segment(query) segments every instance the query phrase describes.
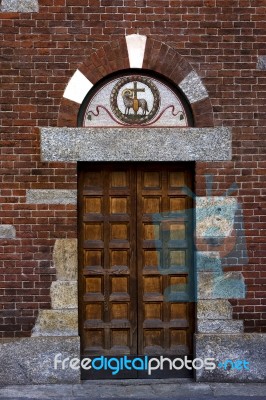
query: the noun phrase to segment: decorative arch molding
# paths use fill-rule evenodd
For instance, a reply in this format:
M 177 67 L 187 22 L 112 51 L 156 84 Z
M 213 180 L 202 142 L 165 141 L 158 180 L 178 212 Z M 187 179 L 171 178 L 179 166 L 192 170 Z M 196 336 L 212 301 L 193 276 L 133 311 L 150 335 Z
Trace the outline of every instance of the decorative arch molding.
M 80 105 L 91 87 L 106 76 L 119 71 L 132 68 L 141 68 L 159 73 L 169 79 L 182 90 L 191 106 L 193 114 L 195 127 L 214 127 L 212 108 L 208 93 L 200 77 L 184 57 L 181 56 L 175 49 L 164 43 L 146 36 L 133 34 L 111 42 L 105 45 L 90 55 L 84 62 L 80 64 L 72 77 L 69 81 L 64 93 L 60 106 L 58 121 L 58 127 L 77 127 L 77 117 Z

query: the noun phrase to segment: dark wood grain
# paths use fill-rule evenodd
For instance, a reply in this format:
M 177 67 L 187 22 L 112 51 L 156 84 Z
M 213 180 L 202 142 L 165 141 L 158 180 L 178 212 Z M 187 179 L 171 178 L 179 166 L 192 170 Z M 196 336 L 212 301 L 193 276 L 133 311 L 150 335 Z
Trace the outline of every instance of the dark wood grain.
M 80 331 L 82 346 L 82 355 L 119 355 L 123 354 L 140 355 L 177 355 L 192 354 L 194 323 L 194 303 L 191 297 L 189 301 L 177 298 L 177 288 L 193 286 L 193 222 L 192 213 L 186 210 L 192 208 L 192 201 L 182 189 L 186 186 L 192 189 L 192 175 L 189 170 L 177 163 L 138 164 L 116 163 L 88 164 L 83 164 L 79 177 L 79 277 Z

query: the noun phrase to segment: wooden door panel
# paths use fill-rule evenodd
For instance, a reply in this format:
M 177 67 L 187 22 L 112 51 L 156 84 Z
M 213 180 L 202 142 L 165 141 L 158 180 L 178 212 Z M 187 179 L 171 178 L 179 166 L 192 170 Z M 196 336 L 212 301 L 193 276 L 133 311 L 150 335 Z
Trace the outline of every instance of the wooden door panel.
M 80 321 L 80 330 L 83 355 L 122 355 L 126 354 L 139 355 L 177 355 L 192 354 L 192 337 L 194 326 L 194 304 L 188 293 L 193 283 L 192 262 L 192 225 L 191 200 L 183 190 L 184 186 L 191 187 L 190 173 L 172 164 L 164 165 L 160 164 L 147 166 L 110 164 L 101 166 L 94 164 L 83 170 L 81 177 L 80 203 L 81 205 L 79 262 L 82 266 L 80 280 L 80 291 L 82 310 Z
M 82 204 L 82 220 L 80 225 L 82 240 L 82 255 L 80 261 L 82 265 L 82 275 L 80 283 L 83 308 L 83 312 L 81 324 L 82 350 L 83 354 L 93 355 L 100 354 L 108 355 L 121 354 L 137 354 L 136 302 L 136 279 L 135 275 L 136 269 L 135 252 L 131 250 L 135 248 L 135 203 L 136 193 L 134 176 L 129 168 L 109 168 L 98 166 L 93 166 L 92 170 L 83 171 L 82 177 L 83 185 L 81 204 Z
M 149 171 L 140 169 L 137 174 L 137 187 L 138 205 L 137 216 L 138 220 L 137 229 L 138 273 L 139 291 L 138 314 L 138 350 L 139 354 L 161 355 L 192 354 L 191 340 L 194 316 L 191 312 L 192 308 L 189 302 L 193 301 L 187 294 L 189 285 L 193 277 L 188 274 L 192 268 L 192 261 L 190 256 L 192 243 L 191 226 L 192 219 L 187 211 L 191 208 L 190 200 L 183 190 L 185 186 L 191 187 L 189 176 L 186 171 L 182 171 L 170 166 L 166 169 L 160 170 L 158 165 L 154 167 L 149 167 Z

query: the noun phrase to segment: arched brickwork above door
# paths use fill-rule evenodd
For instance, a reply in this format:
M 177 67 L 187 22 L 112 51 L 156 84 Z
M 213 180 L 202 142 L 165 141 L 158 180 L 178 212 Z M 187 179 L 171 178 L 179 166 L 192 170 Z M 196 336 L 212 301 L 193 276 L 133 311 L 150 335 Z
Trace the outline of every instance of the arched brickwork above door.
M 79 65 L 77 70 L 67 85 L 60 107 L 58 121 L 58 126 L 77 127 L 77 117 L 80 106 L 86 94 L 93 85 L 109 74 L 134 67 L 141 68 L 159 73 L 169 79 L 181 89 L 186 96 L 191 106 L 193 113 L 195 127 L 213 127 L 213 115 L 211 103 L 206 89 L 199 76 L 189 63 L 173 48 L 166 44 L 152 38 L 139 35 L 131 35 L 115 41 L 112 41 L 90 55 L 84 62 Z

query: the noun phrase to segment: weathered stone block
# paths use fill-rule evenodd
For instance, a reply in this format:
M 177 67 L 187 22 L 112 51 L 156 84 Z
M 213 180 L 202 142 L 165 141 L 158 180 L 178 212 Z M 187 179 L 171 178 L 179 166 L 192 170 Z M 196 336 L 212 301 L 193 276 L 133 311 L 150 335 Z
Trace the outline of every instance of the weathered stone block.
M 0 8 L 2 12 L 37 12 L 39 11 L 39 7 L 38 0 L 2 0 Z
M 238 333 L 243 332 L 243 321 L 233 320 L 212 320 L 208 319 L 208 320 L 199 319 L 197 322 L 198 332 L 201 333 Z
M 228 300 L 199 300 L 197 304 L 197 318 L 203 319 L 208 320 L 206 319 L 214 320 L 218 319 L 219 320 L 227 320 L 232 318 L 232 307 Z
M 60 368 L 54 369 L 54 358 L 56 354 L 61 353 L 63 358 L 70 357 L 80 357 L 80 338 L 77 336 L 73 337 L 67 337 L 62 340 L 62 337 L 39 337 L 8 339 L 1 339 L 0 344 L 0 357 L 1 361 L 0 368 L 0 385 L 34 384 L 67 383 L 78 383 L 80 380 L 80 371 L 68 368 L 64 370 Z
M 245 298 L 245 284 L 243 276 L 240 272 L 228 272 L 220 274 L 208 272 L 198 272 L 198 299 L 226 299 L 241 298 Z
M 217 298 L 224 298 L 228 299 L 233 298 L 245 298 L 245 284 L 244 279 L 241 273 L 242 272 L 227 272 L 220 276 L 215 278 L 214 295 Z
M 198 300 L 205 299 L 213 299 L 214 278 L 214 274 L 211 272 L 199 272 L 197 275 L 197 296 Z
M 247 360 L 249 369 L 236 370 L 227 366 L 221 366 L 211 371 L 202 369 L 196 371 L 196 381 L 207 382 L 265 382 L 266 378 L 266 334 L 260 334 L 254 333 L 252 334 L 195 334 L 195 341 L 196 357 L 202 358 L 211 357 L 216 360 L 216 364 L 223 363 L 227 360 L 237 361 L 238 360 Z
M 196 259 L 197 271 L 208 272 L 214 271 L 223 273 L 222 272 L 222 265 L 221 260 L 219 254 L 219 252 L 203 252 L 197 251 L 196 254 Z
M 51 297 L 52 309 L 56 310 L 65 309 L 70 309 L 77 308 L 78 306 L 77 281 L 69 282 L 71 281 L 56 281 L 52 283 L 50 291 Z
M 2 224 L 4 225 L 0 225 L 0 239 L 12 239 L 16 238 L 16 230 L 14 226 L 6 224 Z
M 76 336 L 78 333 L 78 309 L 72 309 L 70 310 L 40 310 L 35 326 L 32 331 L 32 337 L 41 336 Z
M 77 239 L 57 239 L 55 243 L 53 254 L 54 267 L 56 268 L 56 272 L 57 280 L 68 281 L 73 281 L 77 280 L 78 263 L 77 244 Z
M 237 209 L 237 199 L 230 197 L 196 197 L 196 234 L 197 238 L 222 238 L 230 236 L 234 226 L 235 213 Z
M 260 55 L 262 56 L 258 56 L 257 68 L 258 70 L 262 70 L 262 71 L 266 70 L 266 55 Z
M 77 201 L 77 190 L 59 189 L 28 189 L 26 193 L 26 200 L 27 204 L 72 204 L 76 205 Z

